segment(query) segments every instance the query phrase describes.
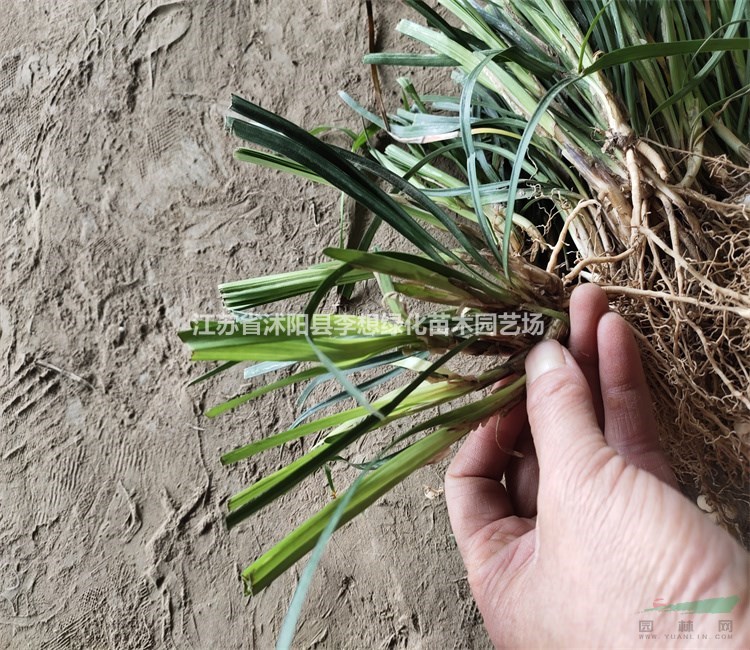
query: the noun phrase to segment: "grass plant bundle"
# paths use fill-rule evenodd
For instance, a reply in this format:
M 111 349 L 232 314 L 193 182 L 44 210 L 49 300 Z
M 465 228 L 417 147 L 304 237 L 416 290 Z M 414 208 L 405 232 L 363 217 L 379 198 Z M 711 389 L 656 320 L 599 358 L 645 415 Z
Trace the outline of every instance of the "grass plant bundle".
M 340 147 L 240 97 L 233 97 L 227 128 L 244 143 L 236 159 L 282 170 L 337 189 L 367 209 L 372 216 L 365 231 L 323 251 L 324 262 L 306 269 L 227 283 L 219 288 L 233 322 L 199 323 L 181 335 L 196 360 L 219 363 L 200 380 L 240 365 L 255 388 L 209 410 L 212 417 L 280 387 L 300 386 L 300 405 L 324 382 L 339 383 L 339 392 L 302 412 L 285 431 L 258 437 L 222 456 L 223 463 L 237 463 L 293 440 L 306 439 L 305 452 L 228 500 L 230 527 L 255 514 L 314 474 L 324 490 L 341 467 L 356 466 L 359 476 L 334 499 L 242 572 L 247 591 L 256 593 L 407 476 L 441 454 L 490 414 L 509 408 L 524 397 L 524 355 L 540 338 L 566 338 L 567 295 L 582 280 L 600 284 L 637 332 L 643 350 L 664 444 L 684 488 L 739 537 L 747 536 L 750 414 L 750 9 L 747 0 L 482 0 L 439 0 L 440 12 L 421 0 L 405 0 L 412 18 L 400 21 L 397 31 L 420 45 L 420 53 L 369 53 L 365 64 L 439 67 L 453 76 L 455 94 L 420 92 L 408 78 L 399 78 L 403 102 L 393 113 L 373 112 L 345 93 L 341 98 L 367 123 L 363 133 L 349 132 L 352 146 Z M 377 287 L 393 317 L 379 319 L 322 310 L 327 295 L 337 292 L 347 298 L 362 283 Z M 351 450 L 399 419 L 406 423 L 364 462 L 354 460 Z M 272 302 L 306 295 L 304 312 L 281 318 L 270 313 Z M 373 244 L 381 226 L 395 230 L 404 245 L 380 251 Z M 493 362 L 478 374 L 461 371 L 464 355 L 488 356 Z M 482 326 L 487 320 L 516 324 L 505 331 Z M 376 134 L 385 135 L 387 146 L 375 146 Z M 311 325 L 325 317 L 327 329 Z

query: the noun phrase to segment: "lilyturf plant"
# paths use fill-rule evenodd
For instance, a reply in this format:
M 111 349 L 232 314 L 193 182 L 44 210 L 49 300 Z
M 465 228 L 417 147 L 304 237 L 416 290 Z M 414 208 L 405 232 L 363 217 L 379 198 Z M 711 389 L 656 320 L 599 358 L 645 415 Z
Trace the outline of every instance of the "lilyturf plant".
M 247 592 L 258 593 L 318 544 L 315 559 L 330 535 L 419 468 L 436 458 L 485 418 L 524 399 L 524 355 L 541 338 L 566 338 L 568 289 L 582 280 L 600 284 L 640 334 L 653 391 L 670 399 L 659 411 L 664 440 L 685 490 L 704 497 L 723 522 L 741 536 L 743 493 L 748 482 L 747 453 L 750 316 L 750 13 L 747 0 L 589 0 L 440 0 L 441 14 L 422 0 L 405 0 L 411 18 L 400 21 L 397 31 L 421 45 L 421 53 L 368 53 L 368 66 L 440 67 L 453 77 L 455 94 L 420 92 L 408 78 L 399 78 L 403 102 L 388 115 L 341 92 L 363 132 L 348 131 L 351 146 L 337 146 L 323 129 L 309 132 L 267 109 L 234 95 L 226 126 L 244 145 L 235 152 L 237 160 L 281 170 L 343 193 L 371 213 L 365 231 L 322 251 L 322 263 L 295 271 L 230 282 L 219 287 L 230 321 L 196 323 L 180 335 L 196 360 L 219 363 L 196 382 L 232 369 L 256 387 L 208 410 L 210 418 L 282 387 L 299 386 L 301 405 L 320 384 L 340 385 L 332 397 L 304 410 L 285 430 L 257 438 L 221 457 L 224 464 L 237 463 L 303 437 L 306 451 L 229 499 L 227 522 L 233 528 L 314 475 L 325 491 L 341 467 L 356 466 L 359 476 L 334 499 L 242 571 Z M 378 319 L 321 309 L 332 292 L 347 298 L 362 284 L 379 289 L 392 317 Z M 294 317 L 274 315 L 269 304 L 306 295 L 307 307 Z M 403 246 L 381 251 L 373 244 L 384 226 L 398 233 Z M 464 373 L 460 361 L 468 355 L 489 357 L 493 362 L 479 373 Z M 370 439 L 371 460 L 354 461 L 363 439 Z M 382 430 L 400 419 L 407 424 L 383 443 Z

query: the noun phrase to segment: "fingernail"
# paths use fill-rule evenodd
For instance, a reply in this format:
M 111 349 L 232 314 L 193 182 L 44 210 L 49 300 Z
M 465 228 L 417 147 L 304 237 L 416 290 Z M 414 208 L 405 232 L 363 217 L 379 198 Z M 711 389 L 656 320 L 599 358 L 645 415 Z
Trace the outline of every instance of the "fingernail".
M 542 342 L 535 346 L 526 359 L 525 365 L 527 376 L 527 382 L 531 383 L 547 372 L 557 369 L 566 365 L 562 347 L 557 341 L 550 340 Z

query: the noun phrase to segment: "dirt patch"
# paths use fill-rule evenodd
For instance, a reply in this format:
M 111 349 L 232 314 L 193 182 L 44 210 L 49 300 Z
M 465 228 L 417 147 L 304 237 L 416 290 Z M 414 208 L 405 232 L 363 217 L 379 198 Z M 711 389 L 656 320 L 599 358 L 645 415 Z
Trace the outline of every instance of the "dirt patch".
M 199 372 L 174 334 L 193 314 L 218 308 L 216 284 L 272 270 L 283 271 L 320 260 L 318 251 L 338 238 L 337 196 L 292 178 L 234 163 L 221 119 L 233 91 L 310 127 L 320 123 L 357 124 L 335 95 L 339 88 L 370 102 L 369 71 L 359 63 L 366 41 L 364 4 L 331 0 L 314 3 L 250 1 L 208 2 L 69 1 L 37 4 L 16 0 L 5 4 L 0 33 L 0 251 L 3 277 L 0 305 L 0 646 L 14 648 L 271 648 L 296 579 L 292 572 L 255 599 L 242 597 L 238 571 L 328 498 L 321 480 L 228 535 L 222 521 L 225 497 L 280 463 L 277 453 L 227 471 L 218 464 L 220 452 L 292 420 L 290 400 L 270 398 L 212 422 L 199 415 L 203 409 L 237 387 L 230 382 L 187 391 L 185 381 Z M 427 468 L 335 537 L 315 582 L 298 637 L 298 647 L 483 647 L 487 645 L 450 532 L 442 497 L 427 499 L 423 486 L 441 487 L 442 471 Z M 380 19 L 403 14 L 401 2 L 377 2 Z

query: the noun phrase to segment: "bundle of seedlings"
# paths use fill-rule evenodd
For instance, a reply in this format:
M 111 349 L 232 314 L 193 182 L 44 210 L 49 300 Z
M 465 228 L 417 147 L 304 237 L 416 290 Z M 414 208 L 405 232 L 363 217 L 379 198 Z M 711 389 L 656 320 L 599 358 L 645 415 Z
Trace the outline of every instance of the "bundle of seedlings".
M 642 347 L 664 445 L 685 490 L 747 545 L 750 413 L 750 13 L 747 0 L 611 0 L 440 0 L 441 14 L 420 0 L 404 1 L 421 19 L 400 21 L 398 31 L 423 45 L 421 53 L 370 53 L 364 62 L 372 66 L 432 66 L 452 71 L 455 95 L 421 94 L 407 78 L 398 78 L 404 102 L 393 114 L 369 110 L 344 93 L 342 97 L 368 125 L 343 149 L 258 106 L 234 96 L 227 125 L 234 135 L 255 146 L 237 149 L 236 159 L 286 171 L 338 189 L 372 213 L 366 231 L 322 252 L 326 261 L 306 269 L 223 284 L 220 288 L 231 322 L 200 322 L 181 334 L 196 360 L 221 362 L 201 379 L 249 361 L 243 373 L 256 387 L 208 411 L 212 417 L 279 388 L 303 384 L 299 404 L 326 381 L 340 392 L 303 411 L 287 430 L 252 440 L 222 457 L 227 465 L 304 437 L 306 452 L 229 499 L 228 525 L 244 521 L 315 473 L 323 490 L 344 468 L 357 467 L 357 478 L 324 507 L 242 572 L 247 590 L 255 594 L 343 525 L 414 471 L 440 455 L 486 417 L 514 406 L 524 395 L 523 357 L 542 338 L 566 339 L 568 293 L 577 282 L 597 282 L 633 326 Z M 329 293 L 349 297 L 362 282 L 378 288 L 392 318 L 326 312 L 321 307 Z M 304 311 L 291 317 L 271 313 L 269 304 L 296 296 L 308 296 Z M 379 250 L 372 243 L 381 225 L 400 234 L 401 250 Z M 480 372 L 462 372 L 464 355 L 482 355 L 492 361 Z M 364 437 L 383 442 L 383 428 L 400 419 L 407 423 L 378 448 L 362 445 Z M 369 459 L 354 461 L 353 449 L 370 449 Z

